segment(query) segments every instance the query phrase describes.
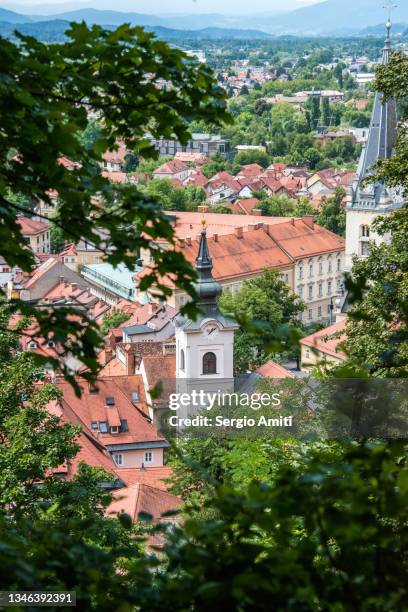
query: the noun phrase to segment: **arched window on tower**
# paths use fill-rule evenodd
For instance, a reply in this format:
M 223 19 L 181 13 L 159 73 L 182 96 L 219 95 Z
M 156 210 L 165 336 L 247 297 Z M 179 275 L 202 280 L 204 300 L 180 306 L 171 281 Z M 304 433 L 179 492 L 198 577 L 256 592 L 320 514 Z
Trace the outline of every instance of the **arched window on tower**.
M 216 374 L 217 372 L 217 362 L 216 355 L 212 352 L 208 352 L 204 354 L 202 361 L 202 371 L 203 375 L 209 375 Z
M 360 236 L 363 237 L 369 238 L 370 236 L 370 229 L 368 225 L 361 225 L 360 228 Z
M 184 349 L 181 349 L 180 354 L 180 368 L 183 372 L 185 369 L 185 354 Z

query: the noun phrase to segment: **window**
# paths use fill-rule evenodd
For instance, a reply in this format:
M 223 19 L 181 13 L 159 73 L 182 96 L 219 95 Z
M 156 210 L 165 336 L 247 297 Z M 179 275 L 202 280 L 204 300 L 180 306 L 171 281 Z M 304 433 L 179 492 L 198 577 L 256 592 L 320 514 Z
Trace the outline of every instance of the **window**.
M 365 257 L 366 256 L 368 255 L 369 249 L 369 244 L 366 242 L 361 242 L 360 245 L 361 256 Z
M 91 425 L 91 429 L 96 430 L 98 429 L 98 423 L 96 422 L 92 422 Z
M 119 426 L 111 426 L 110 429 L 110 433 L 115 435 L 119 433 Z
M 331 295 L 332 291 L 332 282 L 330 281 L 328 281 L 327 286 L 327 291 L 328 295 Z
M 55 343 L 52 341 L 48 341 L 47 345 L 49 346 L 47 347 L 53 348 L 55 347 Z
M 212 352 L 208 352 L 204 354 L 202 362 L 203 368 L 203 374 L 206 375 L 216 374 L 216 355 Z
M 32 349 L 36 349 L 37 347 L 37 343 L 33 341 L 30 341 L 28 345 L 29 348 Z
M 331 305 L 330 302 L 327 306 L 327 314 L 331 314 Z
M 323 263 L 321 258 L 319 258 L 318 267 L 318 274 L 321 275 L 323 274 Z
M 91 395 L 94 395 L 98 393 L 98 389 L 95 387 L 90 387 L 89 391 Z
M 307 349 L 306 348 L 305 355 L 307 359 L 310 358 L 310 351 L 311 350 Z
M 107 421 L 100 421 L 99 424 L 99 431 L 102 433 L 107 433 L 108 431 L 108 426 Z
M 313 264 L 312 260 L 309 260 L 308 265 L 308 271 L 309 277 L 312 277 L 313 275 Z
M 178 299 L 180 306 L 183 306 L 185 303 L 185 298 L 184 296 L 180 296 Z
M 299 270 L 298 276 L 299 280 L 303 279 L 303 266 L 301 266 L 300 265 Z
M 153 453 L 150 451 L 148 451 L 144 453 L 144 463 L 152 463 L 153 461 Z
M 370 236 L 370 230 L 368 225 L 361 225 L 360 228 L 360 236 L 363 237 L 369 238 Z
M 318 287 L 318 297 L 322 297 L 323 295 L 323 283 L 321 282 L 319 282 Z
M 337 270 L 338 272 L 341 271 L 341 259 L 337 259 Z
M 185 369 L 185 354 L 183 349 L 181 349 L 180 354 L 180 368 L 183 372 Z
M 300 285 L 298 287 L 298 293 L 299 297 L 301 297 L 302 299 L 303 295 L 303 287 L 304 286 Z
M 311 320 L 312 320 L 313 316 L 313 312 L 312 309 L 309 309 L 308 312 L 308 319 Z
M 131 392 L 131 400 L 133 403 L 137 403 L 139 400 L 139 395 L 138 391 L 135 391 Z
M 122 419 L 124 420 L 121 420 L 121 424 L 120 428 L 121 432 L 125 432 L 128 431 L 128 421 L 126 419 Z
M 123 464 L 123 454 L 113 454 L 113 459 L 116 465 L 118 466 L 122 466 Z
M 328 263 L 328 273 L 332 273 L 332 260 L 329 256 Z
M 285 281 L 287 284 L 289 281 L 289 275 L 287 274 L 284 275 Z
M 105 402 L 107 406 L 113 406 L 115 405 L 115 401 L 113 397 L 109 396 L 105 398 Z
M 310 285 L 308 287 L 308 299 L 312 299 L 313 295 L 313 287 L 314 286 Z
M 320 318 L 322 315 L 322 308 L 320 305 L 318 308 L 318 317 Z

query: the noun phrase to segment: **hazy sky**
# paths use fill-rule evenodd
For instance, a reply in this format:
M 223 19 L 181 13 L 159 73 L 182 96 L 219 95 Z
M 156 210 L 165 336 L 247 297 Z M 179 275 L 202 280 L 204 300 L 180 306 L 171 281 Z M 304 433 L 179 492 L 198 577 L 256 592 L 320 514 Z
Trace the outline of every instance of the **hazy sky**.
M 61 5 L 66 4 L 69 9 L 76 7 L 90 7 L 104 9 L 133 11 L 153 14 L 186 13 L 206 13 L 211 12 L 229 14 L 245 13 L 274 12 L 278 10 L 287 10 L 315 3 L 322 0 L 206 0 L 118 0 L 114 2 L 107 0 L 47 0 L 23 0 L 19 2 L 14 0 L 0 0 L 0 5 L 17 11 L 21 8 L 32 7 L 34 13 L 36 6 L 41 5 L 42 10 L 47 3 L 53 8 L 57 4 L 64 10 Z

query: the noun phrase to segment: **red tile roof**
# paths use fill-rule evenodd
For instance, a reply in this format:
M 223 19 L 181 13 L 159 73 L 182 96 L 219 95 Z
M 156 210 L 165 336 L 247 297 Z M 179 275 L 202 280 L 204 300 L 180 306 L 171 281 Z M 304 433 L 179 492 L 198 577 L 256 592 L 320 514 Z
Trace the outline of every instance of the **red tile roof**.
M 246 275 L 254 275 L 269 267 L 284 268 L 291 265 L 292 260 L 276 243 L 262 227 L 257 230 L 253 229 L 244 231 L 241 238 L 234 233 L 219 236 L 216 242 L 213 237 L 208 236 L 208 242 L 213 264 L 213 273 L 215 278 L 219 280 Z M 183 252 L 188 261 L 194 262 L 198 251 L 198 241 L 193 241 L 191 246 L 186 245 Z M 262 224 L 259 217 L 255 217 L 257 226 Z
M 116 515 L 123 512 L 127 514 L 136 522 L 140 513 L 146 513 L 151 515 L 153 524 L 169 521 L 174 522 L 174 517 L 163 517 L 163 514 L 178 509 L 182 503 L 182 499 L 166 491 L 144 484 L 138 483 L 128 487 L 113 492 L 113 500 L 108 507 L 106 511 L 107 515 Z
M 295 375 L 279 364 L 271 360 L 257 368 L 256 372 L 263 377 L 268 378 L 274 379 L 293 378 L 296 376 Z
M 126 145 L 122 142 L 117 142 L 117 150 L 111 151 L 106 151 L 102 156 L 104 161 L 115 164 L 123 164 L 128 151 Z
M 252 213 L 253 209 L 257 209 L 260 203 L 260 201 L 256 198 L 249 198 L 245 199 L 240 199 L 236 200 L 234 204 L 230 206 L 234 214 L 240 214 L 245 213 L 243 214 L 249 215 Z
M 116 183 L 121 183 L 121 184 L 129 182 L 129 178 L 127 174 L 123 172 L 119 171 L 102 171 L 101 175 L 104 179 L 105 178 L 111 182 Z
M 188 166 L 181 161 L 175 160 L 170 161 L 166 162 L 156 169 L 153 173 L 153 175 L 161 175 L 176 174 L 188 170 Z
M 116 472 L 118 476 L 127 486 L 131 486 L 135 484 L 146 484 L 162 490 L 166 490 L 170 488 L 171 484 L 167 481 L 172 478 L 173 472 L 169 466 L 162 466 L 160 467 L 144 467 L 143 469 L 139 468 L 116 468 Z
M 175 160 L 180 161 L 186 163 L 192 163 L 202 165 L 210 162 L 211 160 L 203 154 L 199 153 L 177 152 L 174 157 Z
M 338 349 L 338 344 L 346 339 L 345 330 L 347 322 L 346 318 L 343 320 L 338 322 L 314 333 L 300 340 L 301 344 L 331 356 L 341 358 L 346 357 L 345 353 Z M 332 338 L 334 334 L 339 334 L 339 337 Z
M 285 252 L 295 260 L 313 256 L 322 253 L 326 253 L 345 250 L 345 239 L 316 224 L 312 228 L 305 220 L 296 218 L 289 220 L 285 223 L 271 225 L 269 231 L 274 240 L 283 248 Z
M 20 226 L 22 234 L 25 236 L 31 236 L 41 234 L 46 231 L 49 230 L 50 224 L 42 221 L 37 221 L 31 218 L 25 217 L 20 217 L 16 220 Z
M 115 377 L 108 377 L 97 379 L 97 393 L 92 393 L 88 384 L 82 384 L 82 397 L 78 398 L 70 384 L 62 380 L 56 384 L 63 392 L 63 407 L 68 406 L 75 414 L 90 434 L 104 445 L 115 444 L 124 444 L 146 442 L 159 442 L 164 440 L 153 425 L 143 416 L 147 411 L 142 376 L 135 376 L 134 379 L 138 385 L 137 389 L 140 398 L 137 404 L 141 406 L 141 410 L 138 410 L 117 382 Z M 107 421 L 110 427 L 118 426 L 121 420 L 127 420 L 129 430 L 118 434 L 104 433 L 92 429 L 91 423 Z M 115 405 L 107 405 L 106 398 L 112 397 Z

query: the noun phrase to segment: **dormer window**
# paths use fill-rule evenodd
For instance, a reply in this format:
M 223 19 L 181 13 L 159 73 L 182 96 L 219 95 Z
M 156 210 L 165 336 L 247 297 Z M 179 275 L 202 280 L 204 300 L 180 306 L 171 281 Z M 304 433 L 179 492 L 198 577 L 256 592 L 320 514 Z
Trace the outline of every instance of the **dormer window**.
M 114 397 L 110 396 L 109 396 L 105 398 L 106 407 L 107 406 L 113 406 L 115 405 L 115 401 Z
M 36 349 L 37 347 L 37 343 L 34 341 L 30 341 L 28 345 L 29 348 L 32 349 Z
M 55 346 L 55 342 L 53 341 L 48 341 L 47 345 L 48 345 L 49 348 L 54 348 Z
M 119 433 L 119 426 L 111 426 L 110 429 L 110 433 L 114 435 Z

